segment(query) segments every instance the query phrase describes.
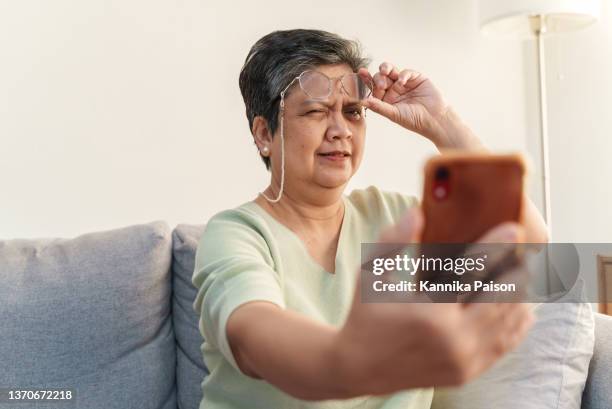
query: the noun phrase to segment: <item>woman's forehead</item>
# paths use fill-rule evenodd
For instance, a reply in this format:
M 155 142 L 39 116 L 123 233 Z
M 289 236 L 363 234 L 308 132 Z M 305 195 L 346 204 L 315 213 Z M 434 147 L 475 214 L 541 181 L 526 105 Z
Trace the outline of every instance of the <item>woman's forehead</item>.
M 341 64 L 333 64 L 319 65 L 314 67 L 314 70 L 318 71 L 326 75 L 330 78 L 336 78 L 340 77 L 344 75 L 354 73 L 349 65 L 343 63 Z

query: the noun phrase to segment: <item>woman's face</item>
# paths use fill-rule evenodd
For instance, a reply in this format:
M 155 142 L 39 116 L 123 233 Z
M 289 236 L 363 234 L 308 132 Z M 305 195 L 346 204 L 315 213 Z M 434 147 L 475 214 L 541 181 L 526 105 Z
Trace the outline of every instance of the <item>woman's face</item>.
M 297 81 L 290 87 L 285 96 L 284 127 L 285 151 L 285 189 L 295 194 L 297 189 L 306 189 L 312 192 L 314 187 L 329 188 L 344 187 L 359 168 L 363 153 L 366 125 L 362 106 L 343 92 L 340 82 L 337 78 L 353 72 L 348 65 L 324 65 L 314 68 L 332 79 L 332 94 L 324 100 L 314 100 L 302 91 Z M 281 142 L 279 126 L 274 136 L 272 149 L 273 161 L 273 172 L 280 178 L 280 160 Z

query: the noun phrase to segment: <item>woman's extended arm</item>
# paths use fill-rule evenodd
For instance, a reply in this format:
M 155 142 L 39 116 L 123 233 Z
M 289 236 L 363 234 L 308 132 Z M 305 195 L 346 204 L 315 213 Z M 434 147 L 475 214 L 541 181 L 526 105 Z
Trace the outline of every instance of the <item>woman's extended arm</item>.
M 474 378 L 485 370 L 502 355 L 517 346 L 532 322 L 533 317 L 527 305 L 516 303 L 478 303 L 465 305 L 458 303 L 361 303 L 360 282 L 358 280 L 352 306 L 346 321 L 341 329 L 317 323 L 297 313 L 281 309 L 268 302 L 251 302 L 242 305 L 231 314 L 226 325 L 227 338 L 239 368 L 247 375 L 265 380 L 297 398 L 308 400 L 343 399 L 364 395 L 382 395 L 405 389 L 424 387 L 460 385 Z M 381 237 L 381 242 L 413 242 L 422 229 L 422 216 L 413 208 L 401 222 L 387 229 Z M 515 225 L 507 224 L 493 229 L 481 242 L 512 242 L 520 239 L 521 230 Z
M 235 310 L 227 320 L 227 338 L 237 363 L 243 373 L 258 379 L 263 379 L 295 397 L 306 400 L 339 399 L 351 396 L 348 390 L 351 386 L 342 379 L 334 344 L 337 332 L 335 328 L 314 321 L 297 313 L 282 309 L 272 303 L 255 301 L 245 304 Z

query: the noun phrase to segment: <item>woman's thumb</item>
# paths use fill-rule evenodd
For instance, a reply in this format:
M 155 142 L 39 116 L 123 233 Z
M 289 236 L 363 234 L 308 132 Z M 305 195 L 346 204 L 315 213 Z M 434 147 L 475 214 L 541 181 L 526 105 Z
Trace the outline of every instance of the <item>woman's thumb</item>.
M 384 116 L 393 121 L 395 121 L 394 117 L 396 113 L 394 107 L 388 103 L 381 100 L 371 95 L 365 101 L 364 106 L 379 114 Z

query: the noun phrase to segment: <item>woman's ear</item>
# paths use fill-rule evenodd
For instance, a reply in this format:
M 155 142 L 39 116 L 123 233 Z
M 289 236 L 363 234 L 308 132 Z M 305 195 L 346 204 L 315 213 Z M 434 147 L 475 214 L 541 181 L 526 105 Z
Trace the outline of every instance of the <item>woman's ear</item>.
M 268 156 L 271 149 L 272 143 L 272 135 L 270 134 L 266 119 L 261 116 L 256 116 L 253 121 L 252 130 L 253 139 L 259 150 L 263 156 Z

